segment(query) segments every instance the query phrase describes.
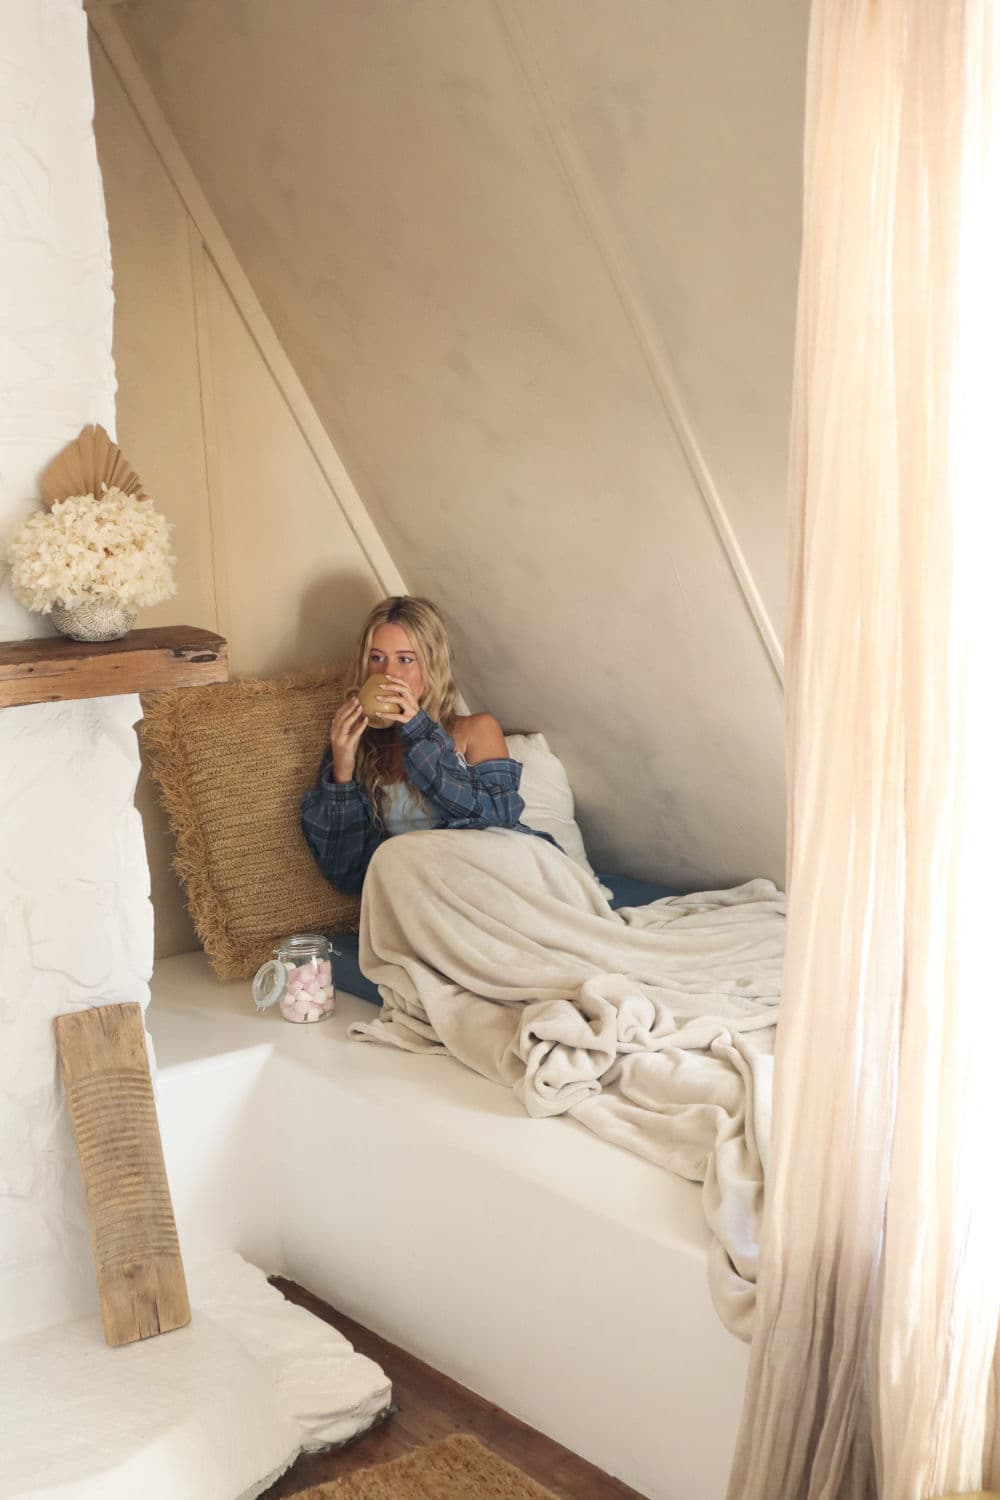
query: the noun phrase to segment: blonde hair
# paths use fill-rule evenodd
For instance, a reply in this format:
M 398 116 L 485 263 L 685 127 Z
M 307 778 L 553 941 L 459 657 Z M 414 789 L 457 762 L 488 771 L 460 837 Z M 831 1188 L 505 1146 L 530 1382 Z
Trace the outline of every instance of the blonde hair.
M 454 680 L 451 649 L 445 624 L 440 613 L 431 601 L 423 597 L 403 595 L 386 597 L 372 609 L 359 634 L 354 663 L 354 692 L 358 690 L 369 674 L 368 661 L 374 634 L 381 625 L 396 624 L 406 631 L 422 669 L 425 687 L 418 702 L 428 715 L 450 731 L 457 715 L 457 688 Z M 396 738 L 383 730 L 369 728 L 362 734 L 356 761 L 355 778 L 368 795 L 376 821 L 381 825 L 383 789 L 390 766 L 390 754 Z

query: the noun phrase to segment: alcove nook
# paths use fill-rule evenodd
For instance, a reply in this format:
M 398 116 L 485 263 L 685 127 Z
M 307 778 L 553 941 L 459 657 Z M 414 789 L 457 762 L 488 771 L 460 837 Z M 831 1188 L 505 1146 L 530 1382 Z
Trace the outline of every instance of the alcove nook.
M 40 466 L 87 420 L 115 430 L 175 527 L 179 596 L 140 619 L 153 632 L 193 619 L 226 646 L 233 676 L 268 676 L 343 661 L 359 620 L 379 596 L 411 590 L 438 598 L 454 623 L 461 684 L 472 707 L 492 707 L 508 731 L 544 731 L 567 768 L 593 863 L 688 890 L 783 874 L 781 632 L 783 491 L 793 323 L 805 17 L 776 2 L 737 24 L 720 51 L 718 8 L 621 7 L 590 0 L 587 29 L 564 4 L 457 3 L 380 7 L 92 0 L 87 43 L 80 0 L 6 1 L 25 49 L 24 98 L 9 150 L 35 155 L 33 97 L 65 100 L 40 168 L 79 257 L 18 262 L 37 320 L 19 335 L 18 403 L 0 495 L 3 528 L 26 515 Z M 286 1275 L 656 1500 L 715 1500 L 725 1486 L 746 1371 L 746 1347 L 721 1326 L 707 1289 L 707 1233 L 697 1188 L 563 1120 L 530 1121 L 517 1101 L 449 1059 L 414 1060 L 346 1038 L 372 1007 L 343 992 L 333 1021 L 303 1029 L 253 1012 L 247 982 L 216 980 L 201 952 L 171 861 L 174 845 L 135 740 L 138 680 L 120 697 L 14 706 L 0 715 L 7 822 L 0 997 L 25 1049 L 8 1049 L 0 1105 L 10 1115 L 2 1166 L 13 1250 L 0 1278 L 4 1332 L 34 1340 L 93 1311 L 92 1271 L 69 1140 L 58 1110 L 48 1023 L 61 1008 L 148 995 L 161 1133 L 186 1265 L 205 1267 L 207 1299 L 219 1254 Z M 34 626 L 2 588 L 0 636 L 22 639 Z M 225 1403 L 241 1430 L 257 1426 L 259 1388 Z M 650 725 L 649 699 L 671 706 L 669 734 Z M 121 1493 L 155 1495 L 123 1467 Z

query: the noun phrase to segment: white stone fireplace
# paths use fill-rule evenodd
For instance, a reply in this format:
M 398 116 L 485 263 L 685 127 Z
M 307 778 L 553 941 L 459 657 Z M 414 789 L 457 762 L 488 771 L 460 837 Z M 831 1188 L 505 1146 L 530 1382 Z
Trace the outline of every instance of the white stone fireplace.
M 82 1190 L 56 1072 L 51 1019 L 62 1011 L 107 1000 L 148 1002 L 153 922 L 141 822 L 131 802 L 139 763 L 133 724 L 139 715 L 138 699 L 127 697 L 6 709 L 0 712 L 0 1251 L 0 1327 L 8 1336 L 94 1311 L 95 1295 Z M 91 122 L 92 104 L 83 9 L 70 0 L 0 0 L 6 67 L 0 119 L 0 153 L 5 211 L 0 232 L 0 546 L 36 505 L 41 468 L 90 421 L 115 429 L 115 376 L 111 352 L 113 305 L 110 249 Z M 21 608 L 11 596 L 5 571 L 0 594 L 0 640 L 21 639 L 42 633 L 45 621 Z
M 153 917 L 142 825 L 132 800 L 140 762 L 134 726 L 141 712 L 138 697 L 124 696 L 0 709 L 0 1373 L 0 1421 L 9 1437 L 1 1487 L 4 1496 L 159 1495 L 221 1500 L 254 1494 L 300 1450 L 359 1432 L 389 1399 L 385 1378 L 330 1329 L 284 1303 L 257 1271 L 235 1257 L 188 1268 L 194 1314 L 190 1328 L 113 1351 L 102 1342 L 83 1188 L 57 1070 L 52 1018 L 74 1009 L 116 1001 L 148 1005 L 153 956 Z M 92 125 L 93 103 L 82 0 L 0 0 L 5 72 L 0 109 L 0 553 L 15 527 L 37 507 L 39 472 L 89 422 L 116 430 L 111 253 Z M 43 634 L 46 623 L 15 603 L 4 568 L 0 574 L 0 641 Z M 308 1431 L 298 1416 L 311 1406 Z

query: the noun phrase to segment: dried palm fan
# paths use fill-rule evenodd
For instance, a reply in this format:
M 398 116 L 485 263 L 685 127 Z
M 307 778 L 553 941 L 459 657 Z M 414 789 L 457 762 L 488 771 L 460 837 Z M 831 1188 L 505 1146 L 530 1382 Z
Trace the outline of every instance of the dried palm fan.
M 93 424 L 85 427 L 77 439 L 67 445 L 48 466 L 41 476 L 42 496 L 47 507 L 70 496 L 92 494 L 99 497 L 103 486 L 114 487 L 139 499 L 147 499 L 140 480 L 126 457 L 102 426 Z

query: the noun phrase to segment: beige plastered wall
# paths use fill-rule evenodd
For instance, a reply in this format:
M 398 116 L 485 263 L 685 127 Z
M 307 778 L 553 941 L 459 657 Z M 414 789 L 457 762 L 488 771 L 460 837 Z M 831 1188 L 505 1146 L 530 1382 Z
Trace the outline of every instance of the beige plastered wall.
M 90 43 L 95 96 L 95 129 L 111 236 L 115 299 L 114 354 L 118 377 L 118 439 L 172 525 L 178 589 L 175 599 L 142 613 L 142 625 L 186 623 L 220 630 L 228 639 L 234 676 L 291 671 L 345 658 L 358 618 L 397 580 L 378 557 L 374 565 L 356 536 L 328 476 L 301 429 L 294 403 L 272 373 L 185 203 L 126 93 L 121 79 L 92 25 Z M 150 776 L 143 768 L 136 797 L 145 828 L 155 914 L 157 956 L 191 949 L 198 945 L 179 884 L 170 866 L 174 846 Z
M 782 661 L 785 489 L 799 227 L 806 7 L 784 0 L 752 5 L 602 0 L 294 0 L 280 7 L 263 0 L 124 0 L 112 12 L 389 553 L 413 590 L 433 594 L 453 620 L 462 683 L 473 707 L 493 709 L 508 729 L 542 728 L 569 768 L 587 844 L 597 864 L 695 886 L 783 873 Z M 245 557 L 259 580 L 279 533 L 309 570 L 318 534 L 272 490 L 247 518 Z M 238 465 L 251 427 L 233 420 L 226 464 Z M 303 577 L 284 598 L 294 623 L 312 584 Z M 304 643 L 293 624 L 286 636 L 289 657 Z

